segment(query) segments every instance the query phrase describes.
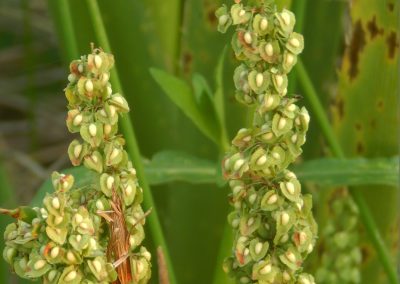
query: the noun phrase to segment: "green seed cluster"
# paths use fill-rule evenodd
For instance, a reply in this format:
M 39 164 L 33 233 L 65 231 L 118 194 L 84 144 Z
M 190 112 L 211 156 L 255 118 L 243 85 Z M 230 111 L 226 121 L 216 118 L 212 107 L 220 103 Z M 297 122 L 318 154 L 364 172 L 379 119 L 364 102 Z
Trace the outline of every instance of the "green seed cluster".
M 4 236 L 6 244 L 3 255 L 19 276 L 32 280 L 41 279 L 43 283 L 73 284 L 82 283 L 147 283 L 151 275 L 150 253 L 141 245 L 144 235 L 145 214 L 140 205 L 143 198 L 142 190 L 138 184 L 135 171 L 124 148 L 124 140 L 118 133 L 118 115 L 130 111 L 127 102 L 120 94 L 113 94 L 109 81 L 110 71 L 114 63 L 113 56 L 95 48 L 91 54 L 71 63 L 70 68 L 69 83 L 65 90 L 69 105 L 67 125 L 70 132 L 79 132 L 83 141 L 75 140 L 69 145 L 68 153 L 73 166 L 83 165 L 96 173 L 92 184 L 81 187 L 74 186 L 74 176 L 54 173 L 52 179 L 55 192 L 46 196 L 43 201 L 43 208 L 19 208 L 14 215 L 18 220 L 7 227 Z
M 318 283 L 333 283 L 354 284 L 361 283 L 360 267 L 362 259 L 360 248 L 358 246 L 358 233 L 357 226 L 359 217 L 358 214 L 358 209 L 353 200 L 347 191 L 341 191 L 334 199 L 330 207 L 332 215 L 322 233 L 322 244 L 323 252 L 319 268 L 316 273 L 316 279 Z
M 232 46 L 237 59 L 242 62 L 234 71 L 234 81 L 238 101 L 255 109 L 253 127 L 239 130 L 223 163 L 223 170 L 232 190 L 230 201 L 235 209 L 228 217 L 228 221 L 234 229 L 234 242 L 232 256 L 226 259 L 224 266 L 225 271 L 240 283 L 291 283 L 310 284 L 315 282 L 311 275 L 302 272 L 302 264 L 307 255 L 313 250 L 315 244 L 317 229 L 312 213 L 312 199 L 310 195 L 302 195 L 301 186 L 295 174 L 286 168 L 302 153 L 301 147 L 305 142 L 310 118 L 306 109 L 295 104 L 298 99 L 296 96 L 286 96 L 288 83 L 287 75 L 296 62 L 297 55 L 303 50 L 303 36 L 292 31 L 296 20 L 294 14 L 288 10 L 278 11 L 273 1 L 252 1 L 249 7 L 238 1 L 229 8 L 223 6 L 216 11 L 219 25 L 218 30 L 223 33 L 232 25 L 237 26 L 232 38 Z

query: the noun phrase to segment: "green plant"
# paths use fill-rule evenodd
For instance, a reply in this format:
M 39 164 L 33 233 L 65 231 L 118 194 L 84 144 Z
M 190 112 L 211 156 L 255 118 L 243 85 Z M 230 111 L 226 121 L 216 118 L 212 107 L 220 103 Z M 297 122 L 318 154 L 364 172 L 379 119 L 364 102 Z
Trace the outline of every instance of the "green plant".
M 162 274 L 153 273 L 152 282 L 169 283 L 164 272 L 168 271 L 170 283 L 234 283 L 222 270 L 223 259 L 231 253 L 232 231 L 225 218 L 229 210 L 226 196 L 230 190 L 221 173 L 221 161 L 239 127 L 252 128 L 253 107 L 245 108 L 234 100 L 233 70 L 237 63 L 230 49 L 225 48 L 232 34 L 218 35 L 215 10 L 227 0 L 171 1 L 154 0 L 142 1 L 48 0 L 48 7 L 36 4 L 37 0 L 22 0 L 23 21 L 18 16 L 19 2 L 7 1 L 1 5 L 0 60 L 6 67 L 0 76 L 4 96 L 0 95 L 0 149 L 6 141 L 3 164 L 10 176 L 11 188 L 0 177 L 0 206 L 15 206 L 3 199 L 13 195 L 18 203 L 27 202 L 34 195 L 31 206 L 42 206 L 42 199 L 54 190 L 50 179 L 46 180 L 35 194 L 39 178 L 32 179 L 23 171 L 16 172 L 12 151 L 21 151 L 20 144 L 28 145 L 23 153 L 40 167 L 42 173 L 62 169 L 49 152 L 55 145 L 42 143 L 55 140 L 53 135 L 43 135 L 43 129 L 50 129 L 57 123 L 38 124 L 42 115 L 41 104 L 54 112 L 57 106 L 51 103 L 64 84 L 50 68 L 65 69 L 71 60 L 87 52 L 88 43 L 92 41 L 114 55 L 118 61 L 110 77 L 114 91 L 122 93 L 134 110 L 119 118 L 119 127 L 126 140 L 126 149 L 136 169 L 139 182 L 144 191 L 143 209 L 153 211 L 146 219 L 146 246 L 152 254 L 153 272 L 160 268 Z M 306 39 L 306 47 L 294 68 L 288 75 L 288 94 L 297 93 L 305 97 L 302 101 L 312 117 L 301 157 L 288 167 L 302 184 L 302 190 L 313 195 L 313 212 L 320 231 L 314 250 L 302 265 L 306 271 L 314 275 L 317 283 L 332 282 L 334 277 L 344 283 L 358 281 L 356 269 L 361 272 L 362 283 L 397 283 L 396 258 L 398 251 L 398 130 L 398 97 L 394 95 L 398 89 L 397 71 L 398 55 L 398 1 L 360 0 L 349 6 L 347 1 L 304 1 L 276 0 L 279 11 L 283 8 L 292 10 L 296 16 L 294 31 L 303 34 Z M 61 170 L 75 177 L 74 188 L 89 187 L 99 174 L 82 166 Z M 29 136 L 8 136 L 7 127 L 14 124 L 17 118 L 29 123 Z M 23 279 L 9 279 L 3 272 L 12 272 L 3 260 L 0 264 L 0 283 L 29 283 Z M 18 105 L 17 115 L 6 108 L 22 98 L 28 99 L 28 106 Z M 55 45 L 54 33 L 46 16 L 48 11 L 53 16 L 59 42 Z M 361 266 L 356 254 L 345 254 L 357 247 L 361 248 Z M 164 254 L 158 264 L 154 257 L 160 245 Z M 353 224 L 358 211 L 359 220 L 356 226 L 343 229 L 343 225 Z M 8 217 L 0 216 L 2 225 L 10 222 Z M 351 205 L 350 196 L 354 196 L 356 208 Z M 153 70 L 147 72 L 151 66 L 168 71 Z M 19 84 L 26 76 L 28 84 Z M 351 241 L 342 242 L 346 234 Z M 66 144 L 65 138 L 56 141 Z M 16 27 L 23 23 L 23 31 Z M 20 166 L 28 169 L 29 163 Z M 332 263 L 339 264 L 330 269 Z
M 118 115 L 129 112 L 129 107 L 123 96 L 113 92 L 109 82 L 110 70 L 114 64 L 113 56 L 98 49 L 93 49 L 92 53 L 72 62 L 70 68 L 69 83 L 65 90 L 69 108 L 67 120 L 67 127 L 71 133 L 79 132 L 83 141 L 73 140 L 67 151 L 73 166 L 83 165 L 96 173 L 91 182 L 81 187 L 74 187 L 74 176 L 53 172 L 52 183 L 56 192 L 47 195 L 43 200 L 43 208 L 20 207 L 14 210 L 1 211 L 19 220 L 7 227 L 4 235 L 6 243 L 3 256 L 20 277 L 33 280 L 41 278 L 44 283 L 147 283 L 151 275 L 150 253 L 141 244 L 144 238 L 144 224 L 146 215 L 140 205 L 143 199 L 143 191 L 138 183 L 135 170 L 124 148 L 125 140 L 118 133 Z
M 295 18 L 293 13 L 285 9 L 281 12 L 277 11 L 274 1 L 262 1 L 246 5 L 239 2 L 228 8 L 224 6 L 217 10 L 218 30 L 224 33 L 230 25 L 236 25 L 236 30 L 232 39 L 232 46 L 237 59 L 243 62 L 234 72 L 234 81 L 236 88 L 236 97 L 239 102 L 255 108 L 253 127 L 241 129 L 233 140 L 231 148 L 223 161 L 223 169 L 232 191 L 230 202 L 236 209 L 228 216 L 228 221 L 235 230 L 234 236 L 233 255 L 225 260 L 224 269 L 240 283 L 249 283 L 253 281 L 260 283 L 315 283 L 312 276 L 302 272 L 302 264 L 307 255 L 313 250 L 316 238 L 317 226 L 311 213 L 312 203 L 311 195 L 301 195 L 301 186 L 295 174 L 286 168 L 301 154 L 301 147 L 305 141 L 310 118 L 305 108 L 300 108 L 295 103 L 299 99 L 295 96 L 286 96 L 288 83 L 287 75 L 296 63 L 298 54 L 303 50 L 303 36 L 293 31 Z

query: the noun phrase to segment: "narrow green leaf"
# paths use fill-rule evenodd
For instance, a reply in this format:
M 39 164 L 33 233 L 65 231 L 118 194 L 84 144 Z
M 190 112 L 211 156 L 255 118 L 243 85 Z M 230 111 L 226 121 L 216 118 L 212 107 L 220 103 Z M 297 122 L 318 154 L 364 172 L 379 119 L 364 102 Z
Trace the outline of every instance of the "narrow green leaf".
M 225 58 L 227 50 L 227 46 L 225 46 L 221 54 L 216 67 L 215 74 L 215 78 L 216 90 L 214 96 L 214 106 L 218 120 L 221 130 L 221 135 L 220 139 L 221 147 L 225 153 L 229 147 L 229 141 L 227 131 L 227 127 L 225 119 L 225 107 L 224 84 L 223 86 L 224 80 L 224 66 Z
M 376 158 L 372 159 L 358 158 L 341 160 L 343 159 L 333 159 L 327 158 L 308 161 L 296 167 L 294 171 L 300 180 L 310 182 L 314 182 L 319 185 L 330 186 L 339 186 L 370 185 L 380 185 L 397 186 L 399 182 L 399 178 L 398 174 L 399 170 L 399 161 L 397 156 L 392 158 Z
M 212 101 L 213 95 L 210 87 L 207 81 L 204 77 L 204 76 L 198 73 L 194 73 L 192 79 L 192 83 L 195 96 L 198 103 L 202 103 L 202 100 L 206 101 L 209 103 L 213 102 Z
M 312 182 L 322 186 L 330 187 L 335 186 L 378 185 L 396 186 L 399 182 L 399 161 L 397 156 L 392 158 L 383 158 L 367 159 L 363 158 L 345 159 L 326 158 L 313 160 L 308 161 L 294 167 L 294 171 L 302 182 Z M 182 181 L 194 184 L 199 183 L 216 183 L 220 186 L 224 185 L 218 172 L 219 163 L 199 158 L 183 152 L 173 151 L 163 151 L 154 155 L 152 160 L 145 164 L 145 172 L 150 184 L 154 185 L 176 181 Z
M 164 151 L 155 154 L 152 159 L 152 160 L 145 164 L 145 172 L 149 181 L 153 185 L 175 181 L 184 181 L 192 183 L 214 183 L 216 176 L 216 168 L 214 162 L 192 156 L 186 153 L 174 151 Z
M 381 185 L 396 186 L 399 182 L 399 157 L 381 158 L 367 159 L 363 158 L 345 159 L 326 158 L 313 160 L 308 161 L 294 167 L 294 171 L 302 182 L 312 182 L 324 186 L 328 186 Z M 156 153 L 151 160 L 144 160 L 145 175 L 151 185 L 158 185 L 176 181 L 187 182 L 192 184 L 217 183 L 222 178 L 218 172 L 219 163 L 193 156 L 187 153 L 178 151 L 167 150 Z M 76 187 L 83 187 L 92 183 L 97 178 L 95 173 L 83 167 L 75 167 L 60 171 L 65 174 L 72 174 L 75 179 L 75 183 Z M 46 193 L 53 192 L 53 187 L 50 178 L 44 182 L 31 202 L 31 206 L 39 206 Z M 218 185 L 222 186 L 223 182 Z
M 160 86 L 168 96 L 203 133 L 204 134 L 213 141 L 218 144 L 218 128 L 214 121 L 210 120 L 209 114 L 201 112 L 196 102 L 195 96 L 193 95 L 190 86 L 186 82 L 159 69 L 151 68 L 150 71 L 151 74 L 155 80 Z
M 213 93 L 207 81 L 204 76 L 198 73 L 194 73 L 192 77 L 192 85 L 194 94 L 196 101 L 197 107 L 203 118 L 209 124 L 215 124 L 218 120 L 215 108 L 214 103 Z M 219 123 L 215 127 L 220 134 L 221 132 L 221 128 Z

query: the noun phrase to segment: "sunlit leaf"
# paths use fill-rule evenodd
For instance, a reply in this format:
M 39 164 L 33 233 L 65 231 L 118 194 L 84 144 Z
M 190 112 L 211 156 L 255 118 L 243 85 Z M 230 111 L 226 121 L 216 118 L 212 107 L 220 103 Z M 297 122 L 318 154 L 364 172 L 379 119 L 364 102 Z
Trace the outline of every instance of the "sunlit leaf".
M 218 127 L 215 123 L 210 117 L 209 113 L 202 113 L 198 105 L 190 87 L 186 82 L 159 69 L 151 68 L 150 71 L 153 77 L 172 101 L 185 113 L 187 117 L 191 119 L 194 124 L 209 138 L 217 143 L 218 143 Z

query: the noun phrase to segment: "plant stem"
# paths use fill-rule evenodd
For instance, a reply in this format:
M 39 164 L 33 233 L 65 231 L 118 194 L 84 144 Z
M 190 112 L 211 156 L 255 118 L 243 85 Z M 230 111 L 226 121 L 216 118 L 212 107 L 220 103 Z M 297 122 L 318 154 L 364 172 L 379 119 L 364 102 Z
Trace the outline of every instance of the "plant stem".
M 16 203 L 13 189 L 9 183 L 6 172 L 2 164 L 2 160 L 0 156 L 0 206 L 6 206 L 9 208 L 15 206 Z M 10 271 L 3 260 L 0 264 L 0 283 L 11 283 Z M 0 218 L 0 232 L 4 232 L 5 229 L 8 224 L 11 218 L 2 216 Z M 2 240 L 0 243 L 0 250 L 3 251 L 4 247 L 4 243 Z
M 341 159 L 345 158 L 344 153 L 336 137 L 327 117 L 324 109 L 319 99 L 314 87 L 301 59 L 299 59 L 296 66 L 299 80 L 302 85 L 305 95 L 309 101 L 310 105 L 324 136 L 328 143 L 333 155 Z M 381 261 L 384 268 L 391 283 L 397 283 L 397 277 L 396 270 L 390 259 L 390 255 L 382 237 L 365 200 L 362 194 L 358 189 L 350 188 L 349 190 L 358 207 L 361 218 Z
M 52 5 L 52 11 L 55 13 L 54 18 L 59 21 L 60 34 L 62 35 L 61 41 L 65 51 L 66 63 L 69 64 L 72 60 L 77 58 L 79 56 L 78 47 L 74 30 L 71 13 L 70 7 L 69 0 L 60 0 L 56 1 L 56 3 L 51 0 L 49 0 L 47 4 Z
M 304 91 L 304 93 L 308 100 L 312 109 L 314 116 L 322 131 L 324 136 L 328 143 L 333 155 L 339 158 L 344 158 L 344 154 L 336 138 L 324 109 L 319 99 L 314 87 L 301 59 L 299 59 L 295 67 L 298 74 L 298 77 Z
M 146 208 L 152 208 L 152 212 L 148 217 L 150 230 L 156 243 L 156 247 L 160 246 L 162 247 L 167 264 L 170 277 L 170 283 L 176 283 L 176 279 L 174 273 L 167 246 L 158 216 L 154 203 L 152 194 L 144 172 L 144 168 L 141 159 L 139 148 L 131 120 L 129 116 L 124 116 L 121 120 L 121 127 L 125 137 L 126 141 L 127 150 L 133 161 L 137 172 L 137 176 L 143 189 L 144 197 L 144 204 Z M 111 48 L 104 25 L 99 7 L 96 0 L 86 0 L 97 39 L 102 48 L 111 53 Z M 110 80 L 115 90 L 119 92 L 123 91 L 116 67 L 111 70 Z

